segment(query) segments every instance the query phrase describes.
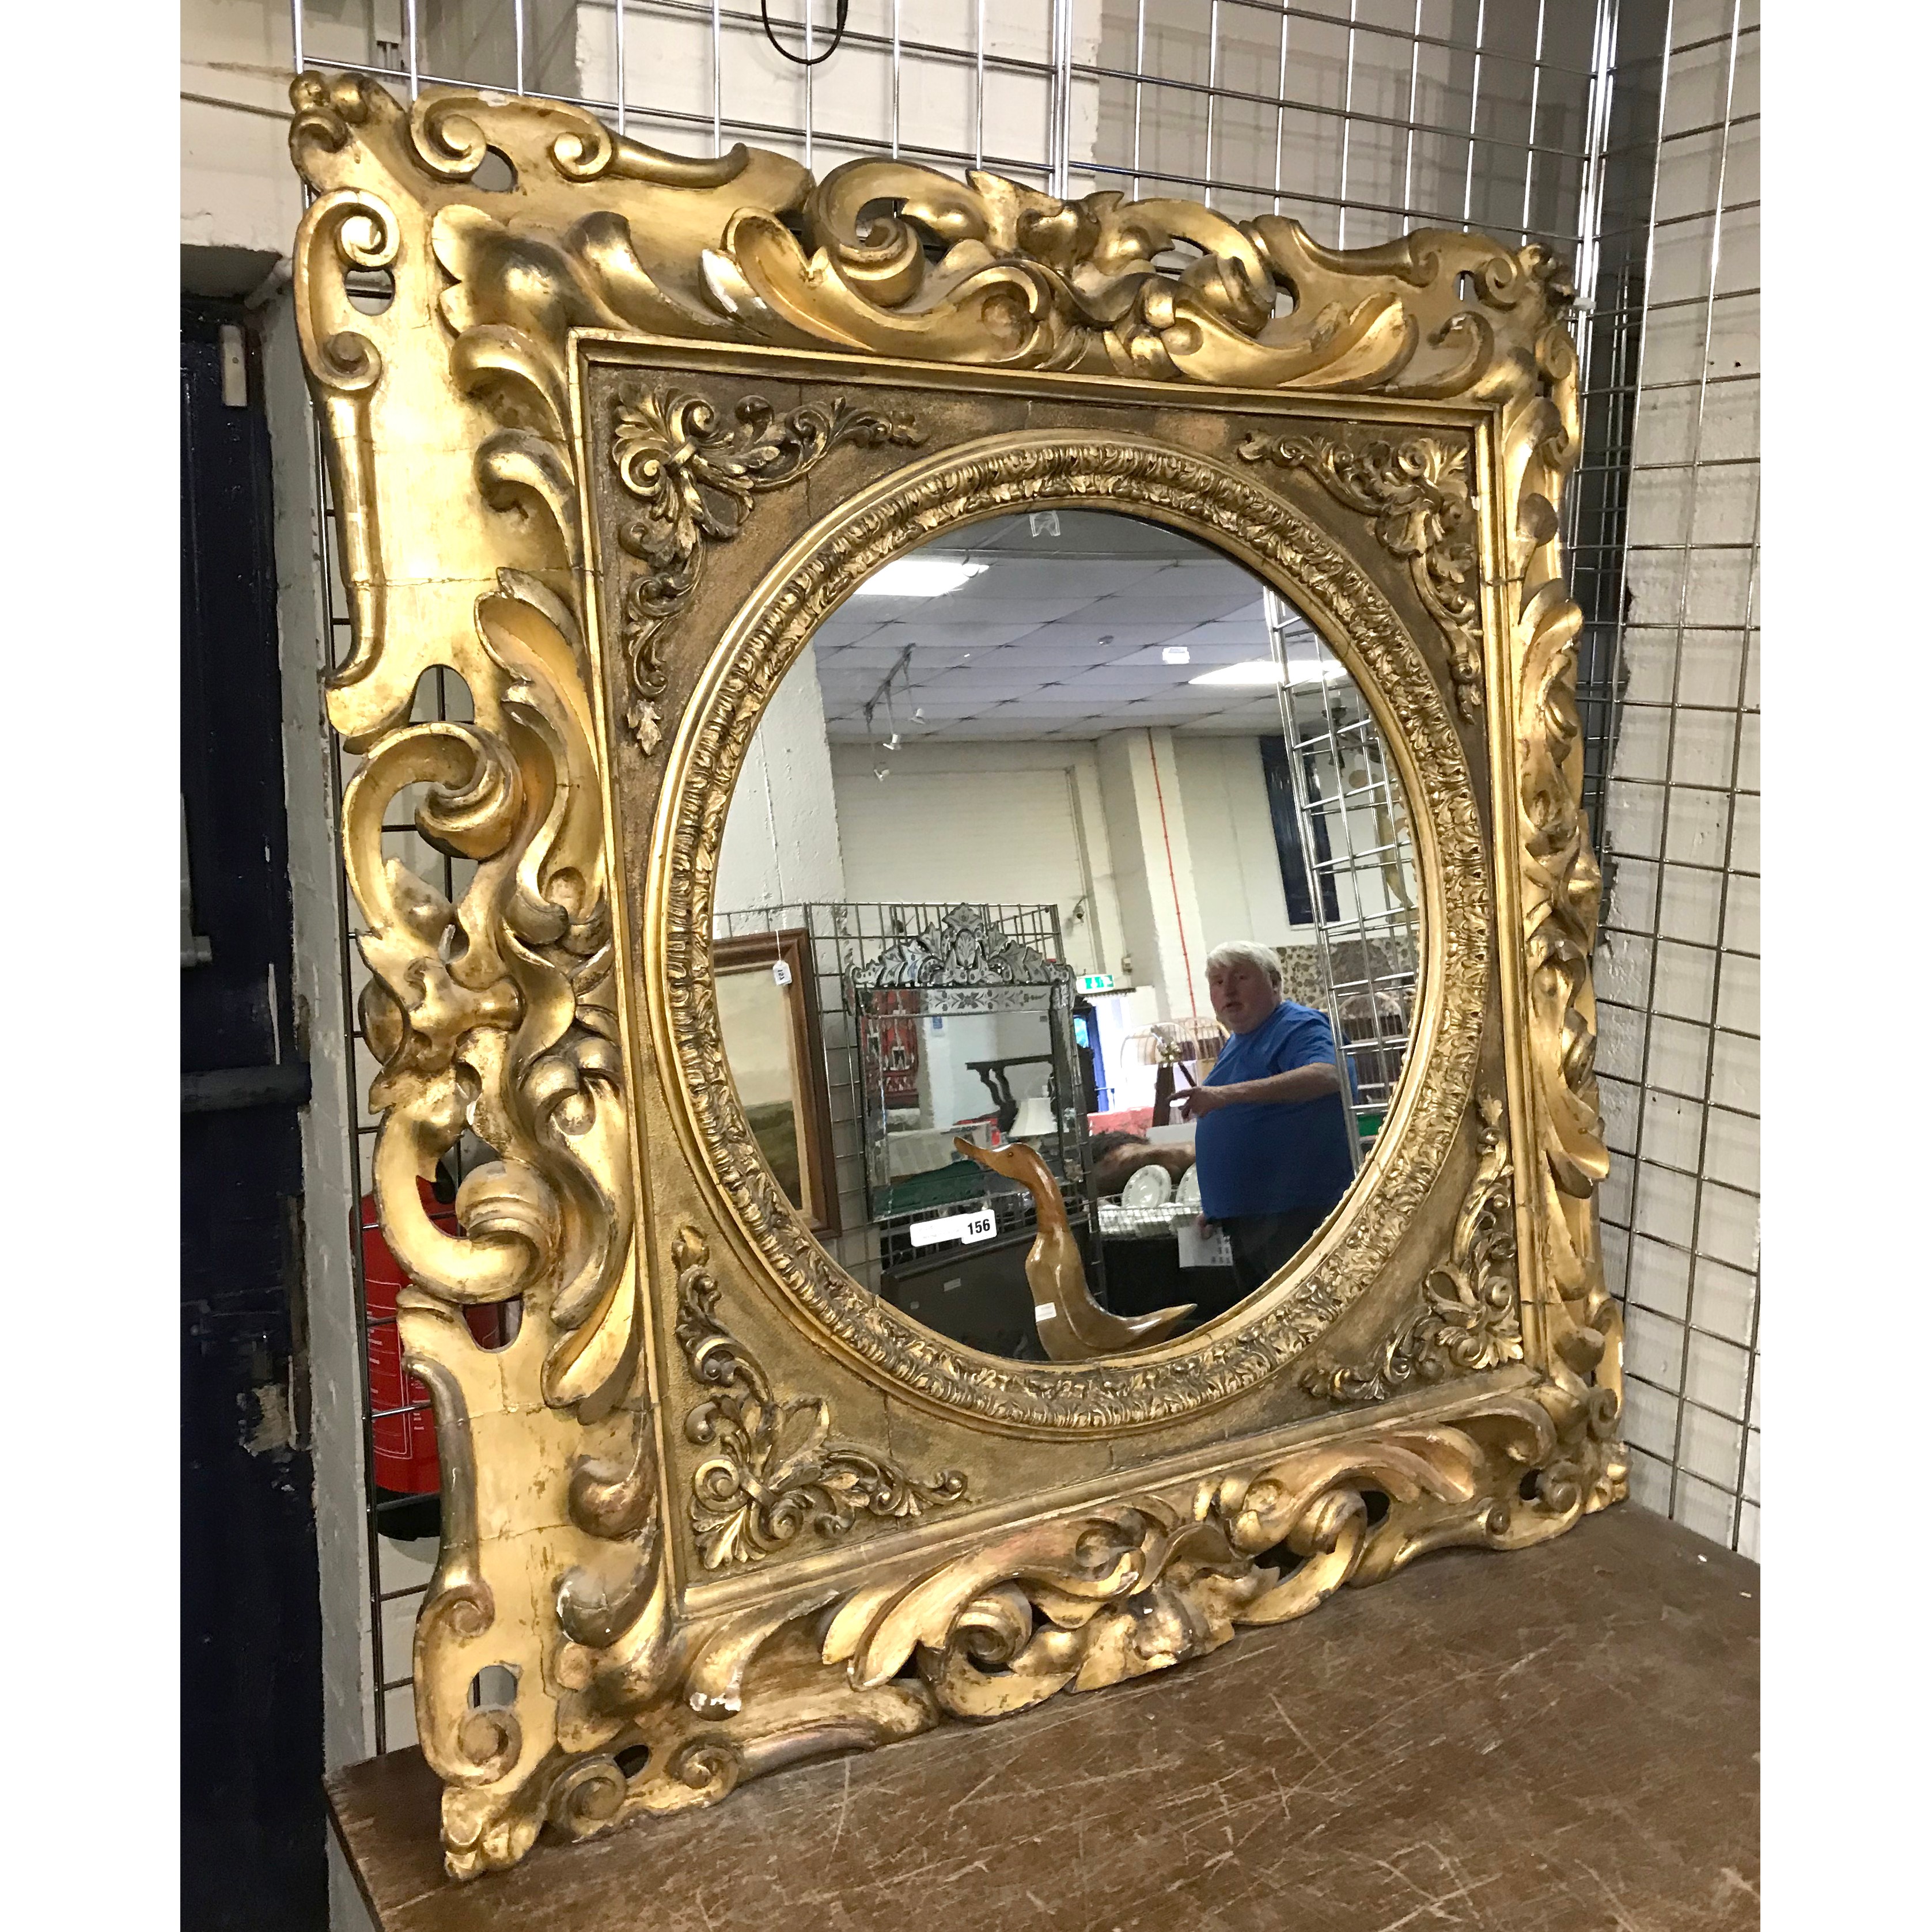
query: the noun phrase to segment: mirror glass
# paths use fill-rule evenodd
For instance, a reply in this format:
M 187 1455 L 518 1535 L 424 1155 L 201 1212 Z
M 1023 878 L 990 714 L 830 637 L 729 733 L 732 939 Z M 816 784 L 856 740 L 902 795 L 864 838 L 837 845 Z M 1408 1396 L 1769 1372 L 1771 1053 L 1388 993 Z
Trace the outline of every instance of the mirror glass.
M 784 680 L 761 721 L 734 794 L 719 862 L 713 944 L 724 1045 L 748 1122 L 778 1182 L 843 1268 L 911 1318 L 969 1346 L 1015 1359 L 1078 1360 L 1147 1347 L 1225 1312 L 1290 1264 L 1346 1196 L 1387 1114 L 1410 1038 L 1423 916 L 1402 786 L 1360 690 L 1307 622 L 1240 566 L 1186 536 L 1115 512 L 1058 510 L 955 529 L 878 572 L 824 624 Z

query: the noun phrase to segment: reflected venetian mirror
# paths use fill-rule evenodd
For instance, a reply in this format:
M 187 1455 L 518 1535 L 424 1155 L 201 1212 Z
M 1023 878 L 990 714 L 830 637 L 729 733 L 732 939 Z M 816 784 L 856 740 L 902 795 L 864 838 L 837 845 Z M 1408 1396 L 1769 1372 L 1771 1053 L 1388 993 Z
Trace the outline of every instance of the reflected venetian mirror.
M 1345 1192 L 1385 1116 L 1405 1060 L 1417 988 L 1423 914 L 1403 790 L 1364 694 L 1307 620 L 1240 565 L 1192 537 L 1124 514 L 1064 509 L 992 518 L 939 536 L 861 582 L 794 662 L 754 736 L 727 820 L 713 921 L 722 1015 L 764 934 L 786 929 L 812 1000 L 838 1203 L 814 1222 L 838 1264 L 892 1306 L 957 1342 L 1016 1360 L 1085 1360 L 1189 1333 L 1288 1268 Z M 1325 1094 L 1221 1103 L 1222 1088 L 1325 1065 Z M 772 1065 L 725 1022 L 726 1056 L 755 1127 Z

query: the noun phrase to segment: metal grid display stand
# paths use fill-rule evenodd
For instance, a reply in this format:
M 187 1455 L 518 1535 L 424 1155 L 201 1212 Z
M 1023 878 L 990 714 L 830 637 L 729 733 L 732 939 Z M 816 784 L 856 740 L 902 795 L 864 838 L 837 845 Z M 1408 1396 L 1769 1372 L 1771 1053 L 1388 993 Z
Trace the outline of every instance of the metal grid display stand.
M 1334 4 L 1283 4 L 1281 0 L 1108 0 L 1101 9 L 1100 58 L 1072 70 L 1100 84 L 1101 142 L 1090 170 L 1099 185 L 1206 198 L 1238 218 L 1263 212 L 1293 215 L 1336 246 L 1368 246 L 1420 224 L 1465 228 L 1544 242 L 1574 255 L 1585 245 L 1584 184 L 1592 165 L 1592 96 L 1601 76 L 1597 52 L 1618 0 L 1477 0 L 1450 8 L 1428 0 L 1334 0 Z
M 1294 4 L 1255 0 L 854 0 L 841 52 L 823 66 L 790 70 L 768 48 L 752 0 L 619 0 L 567 7 L 530 0 L 291 0 L 293 62 L 366 73 L 406 97 L 436 82 L 520 91 L 585 106 L 634 136 L 687 151 L 743 140 L 791 152 L 818 171 L 879 148 L 946 169 L 980 166 L 1064 194 L 1099 188 L 1205 197 L 1238 218 L 1267 212 L 1297 216 L 1322 242 L 1360 247 L 1418 224 L 1478 227 L 1573 254 L 1596 308 L 1581 331 L 1586 410 L 1624 412 L 1614 435 L 1588 418 L 1597 455 L 1570 500 L 1585 515 L 1576 572 L 1586 615 L 1584 691 L 1586 755 L 1600 788 L 1621 672 L 1617 616 L 1631 405 L 1648 216 L 1647 183 L 1656 142 L 1642 106 L 1662 41 L 1665 0 L 1483 0 Z M 392 1514 L 370 1487 L 368 1519 L 374 1748 L 386 1751 L 413 1738 L 408 1625 L 428 1579 L 428 1560 L 384 1534 Z M 345 923 L 350 998 L 344 1016 L 360 1083 L 350 1223 L 365 1342 L 360 1202 L 375 1122 L 365 1109 L 372 1061 L 356 1026 L 356 994 L 368 975 Z M 459 894 L 465 872 L 399 823 L 385 830 L 406 863 Z M 833 10 L 826 0 L 772 9 L 802 52 L 824 52 Z M 333 569 L 337 530 L 325 491 L 323 560 L 332 632 L 346 657 L 350 620 Z M 440 673 L 419 693 L 419 717 L 462 717 L 468 694 Z M 1399 994 L 1401 976 L 1364 967 L 1332 990 Z M 1328 757 L 1346 742 L 1313 719 L 1288 731 Z M 1341 802 L 1339 791 L 1310 805 L 1318 820 Z M 338 796 L 356 761 L 337 754 Z M 373 1434 L 365 1433 L 365 1468 L 374 1486 Z M 1597 247 L 1620 221 L 1618 250 Z
M 1755 1555 L 1758 1504 L 1758 386 L 1757 17 L 1752 0 L 1680 0 L 1672 9 L 1669 51 L 1649 104 L 1657 158 L 1653 199 L 1641 229 L 1641 358 L 1630 370 L 1629 504 L 1621 559 L 1627 592 L 1606 688 L 1601 826 L 1612 870 L 1598 970 L 1600 1076 L 1613 1166 L 1602 1197 L 1606 1276 L 1625 1306 L 1626 1436 L 1632 1449 L 1632 1496 L 1708 1536 Z
M 1391 1102 L 1406 1059 L 1421 954 L 1415 867 L 1406 813 L 1393 767 L 1367 705 L 1337 660 L 1286 602 L 1270 589 L 1265 594 L 1266 618 L 1280 685 L 1284 731 L 1313 914 L 1316 955 L 1350 1121 L 1352 1158 L 1358 1170 Z M 1293 673 L 1312 670 L 1319 676 L 1298 682 Z M 1292 636 L 1297 648 L 1292 666 L 1287 646 Z

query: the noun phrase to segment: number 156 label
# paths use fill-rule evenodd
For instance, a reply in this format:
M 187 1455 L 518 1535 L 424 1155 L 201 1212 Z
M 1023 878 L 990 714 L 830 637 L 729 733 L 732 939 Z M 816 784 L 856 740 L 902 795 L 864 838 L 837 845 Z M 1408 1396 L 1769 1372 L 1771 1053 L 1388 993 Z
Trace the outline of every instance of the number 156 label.
M 996 1217 L 991 1208 L 972 1213 L 937 1218 L 913 1225 L 908 1231 L 913 1245 L 922 1247 L 956 1239 L 968 1244 L 992 1238 L 997 1232 Z

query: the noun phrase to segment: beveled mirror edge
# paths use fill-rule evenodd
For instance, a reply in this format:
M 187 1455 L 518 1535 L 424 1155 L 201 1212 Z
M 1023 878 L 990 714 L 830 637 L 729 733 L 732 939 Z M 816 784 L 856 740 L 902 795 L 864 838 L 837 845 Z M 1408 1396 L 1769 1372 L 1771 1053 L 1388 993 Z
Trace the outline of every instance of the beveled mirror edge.
M 1574 352 L 1562 321 L 1570 292 L 1545 255 L 1440 230 L 1352 254 L 1319 249 L 1292 222 L 1232 223 L 1185 202 L 1058 202 L 981 175 L 966 185 L 896 161 L 854 162 L 817 184 L 792 161 L 744 150 L 698 163 L 655 153 L 558 104 L 434 88 L 407 110 L 366 80 L 304 74 L 292 86 L 292 153 L 316 196 L 295 248 L 297 318 L 328 458 L 355 623 L 353 651 L 329 692 L 331 719 L 364 763 L 344 802 L 345 862 L 369 932 L 366 1030 L 380 1061 L 376 1191 L 387 1236 L 412 1280 L 398 1314 L 406 1350 L 434 1394 L 446 1490 L 444 1546 L 416 1632 L 419 1735 L 445 1789 L 445 1856 L 459 1876 L 519 1859 L 544 1825 L 579 1836 L 639 1813 L 706 1802 L 772 1765 L 1162 1668 L 1453 1540 L 1511 1547 L 1553 1534 L 1622 1494 L 1618 1316 L 1602 1285 L 1591 1194 L 1605 1166 L 1589 1056 L 1597 878 L 1582 820 L 1573 652 L 1579 616 L 1561 581 L 1556 509 L 1576 448 Z M 1136 373 L 1158 382 L 1325 390 L 1360 408 L 1376 389 L 1480 405 L 1482 591 L 1501 928 L 1524 940 L 1502 949 L 1530 1387 L 1479 1378 L 1260 1468 L 1232 1445 L 1194 1477 L 1036 1520 L 930 1576 L 895 1573 L 806 1611 L 796 1600 L 683 1621 L 660 1556 L 659 1432 L 668 1421 L 650 1388 L 604 880 L 602 764 L 581 671 L 585 583 L 562 312 L 704 340 L 767 339 L 849 352 Z M 382 808 L 406 784 L 430 785 L 418 826 L 478 869 L 454 906 L 383 863 Z M 457 1238 L 421 1213 L 413 1184 L 468 1119 L 502 1158 L 466 1183 Z M 860 210 L 886 197 L 976 242 L 972 278 L 927 261 L 904 220 L 857 233 Z M 521 1294 L 530 1315 L 517 1343 L 494 1356 L 468 1342 L 460 1306 Z M 474 725 L 411 725 L 410 698 L 433 664 L 469 686 Z M 708 1245 L 663 1228 L 695 1311 L 706 1307 Z M 692 1346 L 728 1400 L 744 1365 L 700 1322 Z M 472 1708 L 470 1680 L 492 1663 L 517 1672 L 513 1706 Z M 470 185 L 493 148 L 515 170 L 506 194 Z M 350 271 L 390 278 L 376 312 L 350 299 Z M 1178 278 L 1152 265 L 1175 236 L 1201 251 Z M 1256 1561 L 1280 1545 L 1306 1558 L 1286 1579 Z M 1292 284 L 1300 305 L 1276 320 L 1275 294 Z M 1035 1634 L 1042 1601 L 1064 1620 Z M 1364 1492 L 1390 1499 L 1371 1525 Z

